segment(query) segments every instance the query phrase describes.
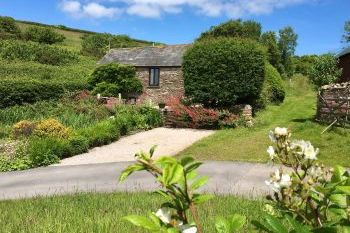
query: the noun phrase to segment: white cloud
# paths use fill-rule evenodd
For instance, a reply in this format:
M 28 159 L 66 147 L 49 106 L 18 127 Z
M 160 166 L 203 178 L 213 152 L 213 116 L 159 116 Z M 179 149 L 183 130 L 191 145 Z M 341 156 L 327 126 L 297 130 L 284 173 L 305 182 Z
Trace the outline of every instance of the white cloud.
M 244 16 L 251 15 L 269 14 L 275 10 L 298 4 L 309 2 L 314 0 L 63 0 L 61 6 L 61 10 L 74 16 L 81 16 L 98 18 L 107 17 L 112 18 L 119 15 L 123 12 L 125 12 L 130 15 L 136 15 L 141 17 L 154 18 L 158 18 L 165 14 L 176 14 L 182 12 L 183 8 L 187 7 L 194 10 L 200 14 L 207 16 L 214 17 L 225 15 L 228 17 L 237 18 Z M 107 7 L 101 4 L 106 4 L 111 5 L 115 5 L 120 7 Z M 85 4 L 81 3 L 84 1 Z
M 61 2 L 60 7 L 63 12 L 67 13 L 73 17 L 78 18 L 86 17 L 87 18 L 113 18 L 120 15 L 122 13 L 122 9 L 121 9 L 114 7 L 107 7 L 98 3 L 94 2 L 90 2 L 84 5 L 78 1 L 72 0 L 65 0 Z
M 82 6 L 83 12 L 87 17 L 100 18 L 106 17 L 111 18 L 112 18 L 118 15 L 122 12 L 122 10 L 118 8 L 109 7 L 111 8 L 109 8 L 97 3 L 92 3 L 94 2 L 86 4 L 88 5 Z

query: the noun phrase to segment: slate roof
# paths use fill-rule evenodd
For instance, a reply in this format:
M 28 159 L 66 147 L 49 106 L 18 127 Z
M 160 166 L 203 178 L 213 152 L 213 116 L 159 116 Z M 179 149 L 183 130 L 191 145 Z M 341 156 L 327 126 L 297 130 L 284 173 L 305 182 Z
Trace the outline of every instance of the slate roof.
M 156 46 L 148 47 L 122 48 L 118 49 L 111 49 L 99 62 L 99 64 L 116 63 L 127 64 L 132 65 L 138 67 L 148 67 L 152 66 L 163 67 L 180 67 L 182 64 L 182 59 L 185 52 L 190 45 L 188 44 L 184 45 Z
M 338 58 L 348 54 L 350 54 L 350 47 L 343 49 L 340 53 L 336 55 Z

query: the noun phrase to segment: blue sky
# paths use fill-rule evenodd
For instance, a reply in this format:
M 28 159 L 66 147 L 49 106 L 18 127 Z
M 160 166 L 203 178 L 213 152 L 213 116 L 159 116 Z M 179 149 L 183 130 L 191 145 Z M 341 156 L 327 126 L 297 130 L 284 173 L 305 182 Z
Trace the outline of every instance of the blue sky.
M 263 31 L 272 30 L 277 31 L 281 28 L 288 25 L 292 26 L 299 36 L 296 53 L 300 55 L 307 54 L 319 54 L 329 52 L 336 52 L 343 46 L 340 42 L 343 31 L 344 22 L 350 19 L 350 0 L 0 0 L 0 15 L 5 15 L 20 19 L 52 24 L 61 24 L 71 27 L 116 34 L 127 34 L 134 38 L 163 42 L 169 44 L 191 43 L 199 34 L 212 26 L 233 18 L 253 19 L 262 23 Z

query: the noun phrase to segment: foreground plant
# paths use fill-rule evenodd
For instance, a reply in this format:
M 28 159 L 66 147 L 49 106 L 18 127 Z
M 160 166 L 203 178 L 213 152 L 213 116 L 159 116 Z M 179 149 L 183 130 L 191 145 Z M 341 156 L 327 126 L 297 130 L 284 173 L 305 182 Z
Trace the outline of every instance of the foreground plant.
M 153 157 L 155 146 L 147 153 L 142 152 L 135 155 L 137 162 L 124 170 L 120 177 L 120 181 L 124 181 L 128 176 L 137 171 L 146 171 L 153 175 L 162 188 L 156 192 L 164 197 L 167 201 L 161 204 L 160 208 L 155 212 L 149 212 L 148 217 L 132 215 L 124 217 L 124 219 L 139 227 L 143 227 L 151 232 L 184 233 L 203 233 L 203 229 L 197 209 L 198 205 L 210 200 L 213 196 L 208 194 L 199 194 L 196 191 L 207 183 L 208 177 L 203 176 L 199 177 L 196 170 L 203 163 L 196 161 L 190 157 L 185 157 L 179 161 L 174 158 L 164 156 L 154 160 Z M 216 218 L 215 226 L 218 233 L 230 233 L 241 229 L 245 223 L 245 217 L 238 215 L 233 215 L 227 219 L 223 218 Z
M 291 133 L 285 128 L 278 127 L 269 133 L 270 140 L 275 143 L 275 146 L 270 146 L 267 151 L 272 161 L 282 164 L 281 168 L 274 172 L 266 183 L 274 192 L 274 199 L 277 207 L 286 221 L 299 230 L 293 232 L 326 232 L 350 232 L 350 179 L 349 172 L 345 169 L 339 166 L 331 169 L 317 163 L 317 158 L 319 150 L 312 145 L 309 141 L 299 140 L 291 140 Z M 283 225 L 275 216 L 278 214 L 271 214 L 262 223 L 264 231 L 273 232 L 292 232 L 294 231 L 283 230 Z M 310 227 L 302 227 L 301 223 Z

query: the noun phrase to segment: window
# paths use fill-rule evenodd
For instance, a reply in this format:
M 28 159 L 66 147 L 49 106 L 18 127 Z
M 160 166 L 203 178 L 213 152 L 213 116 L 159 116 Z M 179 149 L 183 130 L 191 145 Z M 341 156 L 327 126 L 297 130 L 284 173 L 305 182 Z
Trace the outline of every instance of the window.
M 158 68 L 150 68 L 149 84 L 149 86 L 159 86 L 159 85 L 160 69 Z

